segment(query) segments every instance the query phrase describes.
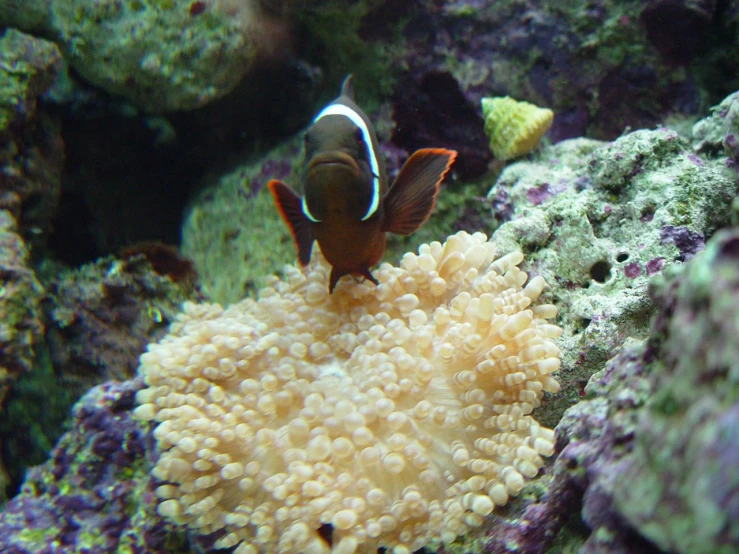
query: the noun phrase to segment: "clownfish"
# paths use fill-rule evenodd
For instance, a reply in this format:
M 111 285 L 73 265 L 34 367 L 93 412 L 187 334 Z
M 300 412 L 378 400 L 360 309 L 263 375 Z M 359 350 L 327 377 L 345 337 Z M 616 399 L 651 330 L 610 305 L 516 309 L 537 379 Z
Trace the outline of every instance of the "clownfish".
M 441 182 L 457 155 L 456 151 L 439 148 L 419 149 L 410 156 L 389 189 L 384 164 L 381 159 L 375 131 L 367 116 L 355 102 L 350 75 L 343 82 L 340 95 L 319 112 L 305 134 L 304 184 L 302 197 L 280 180 L 272 180 L 267 184 L 279 212 L 289 229 L 295 242 L 299 262 L 306 266 L 310 259 L 313 242 L 317 241 L 325 258 L 332 266 L 329 282 L 329 293 L 333 291 L 339 279 L 345 275 L 361 276 L 378 285 L 370 270 L 382 257 L 386 246 L 386 232 L 409 236 L 420 228 L 433 210 Z

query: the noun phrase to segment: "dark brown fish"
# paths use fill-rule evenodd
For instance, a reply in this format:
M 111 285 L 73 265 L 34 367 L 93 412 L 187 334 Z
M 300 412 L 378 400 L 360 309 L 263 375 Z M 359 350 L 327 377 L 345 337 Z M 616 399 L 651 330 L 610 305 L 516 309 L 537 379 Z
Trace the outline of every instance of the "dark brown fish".
M 392 186 L 388 188 L 386 172 L 380 157 L 377 138 L 366 114 L 354 103 L 350 75 L 343 83 L 340 96 L 328 105 L 317 115 L 305 136 L 306 154 L 303 198 L 280 180 L 270 180 L 268 186 L 280 213 L 294 237 L 300 264 L 309 263 L 313 241 L 317 241 L 325 258 L 332 266 L 328 289 L 332 293 L 338 280 L 348 274 L 362 276 L 377 284 L 369 269 L 381 259 L 385 249 L 387 232 L 403 235 L 411 235 L 427 220 L 434 207 L 440 184 L 457 155 L 456 151 L 439 148 L 419 149 L 409 157 Z

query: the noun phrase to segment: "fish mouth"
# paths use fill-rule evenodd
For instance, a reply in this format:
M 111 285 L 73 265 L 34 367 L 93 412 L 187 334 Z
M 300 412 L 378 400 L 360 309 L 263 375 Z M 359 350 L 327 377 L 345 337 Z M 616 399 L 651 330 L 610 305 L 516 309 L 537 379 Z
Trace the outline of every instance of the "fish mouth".
M 329 167 L 334 166 L 348 168 L 355 176 L 359 175 L 360 171 L 359 167 L 355 159 L 348 154 L 341 152 L 334 151 L 328 152 L 319 153 L 312 157 L 307 166 L 308 173 L 320 167 L 327 166 Z

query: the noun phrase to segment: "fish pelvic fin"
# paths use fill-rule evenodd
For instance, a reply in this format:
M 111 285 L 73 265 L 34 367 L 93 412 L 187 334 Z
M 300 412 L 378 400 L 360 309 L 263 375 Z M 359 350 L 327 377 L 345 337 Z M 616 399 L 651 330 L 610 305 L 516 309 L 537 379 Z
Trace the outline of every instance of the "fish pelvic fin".
M 383 231 L 403 235 L 410 235 L 420 228 L 430 215 L 435 205 L 440 184 L 457 156 L 457 151 L 440 148 L 417 149 L 406 161 L 384 200 L 384 214 Z
M 278 180 L 270 180 L 267 185 L 280 215 L 288 227 L 294 240 L 300 264 L 304 266 L 309 263 L 314 239 L 308 218 L 304 215 L 300 196 L 284 183 Z
M 334 266 L 331 270 L 329 281 L 329 293 L 332 294 L 338 282 L 341 277 L 350 273 L 348 270 L 340 269 Z
M 339 279 L 345 275 L 357 275 L 367 279 L 376 285 L 380 284 L 371 273 L 367 267 L 351 270 L 341 269 L 336 267 L 332 267 L 329 280 L 329 293 L 333 293 L 334 290 Z

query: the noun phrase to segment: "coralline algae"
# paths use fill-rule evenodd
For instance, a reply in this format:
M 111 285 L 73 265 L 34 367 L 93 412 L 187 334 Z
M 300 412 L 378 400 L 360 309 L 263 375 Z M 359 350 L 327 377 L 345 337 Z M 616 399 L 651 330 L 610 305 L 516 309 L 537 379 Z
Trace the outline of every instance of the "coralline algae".
M 653 294 L 661 307 L 648 342 L 647 353 L 660 361 L 649 365 L 650 396 L 638 414 L 631 453 L 621 462 L 619 474 L 629 487 L 616 487 L 613 492 L 618 510 L 642 533 L 665 550 L 688 553 L 732 553 L 739 548 L 739 457 L 739 311 L 739 228 L 719 232 L 709 243 L 705 251 L 670 279 L 658 279 L 652 283 Z
M 647 341 L 630 344 L 600 372 L 594 376 L 585 391 L 588 399 L 569 410 L 556 430 L 562 450 L 555 465 L 554 480 L 566 487 L 575 487 L 582 491 L 582 517 L 589 529 L 581 552 L 664 551 L 688 554 L 730 554 L 739 549 L 739 534 L 736 524 L 739 513 L 739 452 L 736 427 L 739 389 L 739 317 L 736 293 L 739 283 L 739 228 L 718 232 L 699 256 L 655 281 L 651 292 L 660 309 Z M 663 550 L 656 549 L 644 537 Z
M 79 401 L 72 412 L 71 430 L 61 438 L 47 462 L 30 470 L 20 494 L 8 502 L 0 516 L 0 551 L 9 554 L 99 554 L 117 552 L 132 554 L 184 554 L 192 552 L 198 545 L 207 551 L 212 541 L 197 538 L 191 545 L 169 525 L 156 516 L 156 496 L 148 472 L 153 462 L 154 440 L 147 428 L 134 420 L 131 415 L 136 391 L 143 385 L 139 380 L 122 383 L 111 383 L 93 388 Z
M 530 161 L 515 163 L 505 169 L 488 195 L 502 223 L 491 238 L 503 252 L 521 250 L 529 253 L 527 272 L 543 275 L 548 282 L 557 282 L 552 295 L 564 319 L 563 393 L 546 405 L 555 424 L 565 407 L 578 401 L 582 387 L 592 373 L 601 369 L 627 337 L 645 338 L 654 308 L 646 293 L 649 278 L 668 266 L 689 260 L 704 247 L 706 238 L 731 220 L 731 202 L 739 190 L 734 174 L 721 155 L 695 153 L 687 140 L 668 129 L 634 131 L 608 144 L 583 138 L 568 140 L 546 148 Z

